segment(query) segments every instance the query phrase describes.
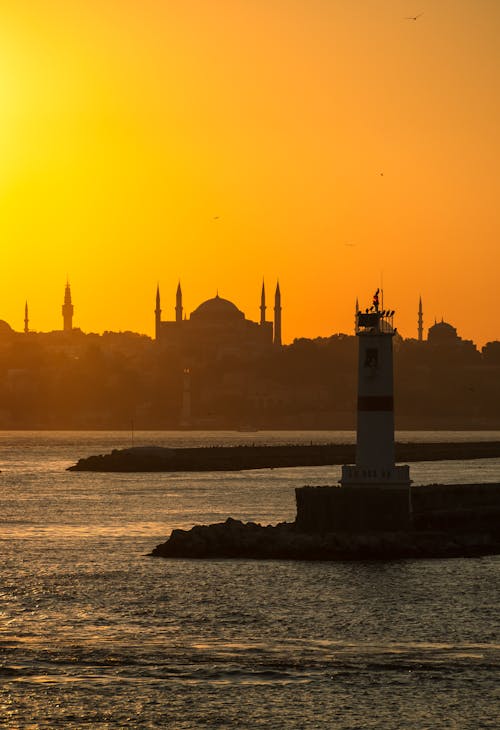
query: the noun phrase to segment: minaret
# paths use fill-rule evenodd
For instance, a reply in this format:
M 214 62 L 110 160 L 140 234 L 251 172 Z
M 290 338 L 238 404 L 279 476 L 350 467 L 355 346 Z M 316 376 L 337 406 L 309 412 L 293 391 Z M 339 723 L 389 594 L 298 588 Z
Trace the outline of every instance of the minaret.
M 160 336 L 161 320 L 161 311 L 160 296 L 159 283 L 157 286 L 156 298 L 155 319 L 155 341 L 159 341 Z
M 421 342 L 423 341 L 423 317 L 422 300 L 420 295 L 419 299 L 418 322 L 418 341 Z
M 260 323 L 261 325 L 265 324 L 266 319 L 265 318 L 266 307 L 265 298 L 265 288 L 264 281 L 263 279 L 262 286 L 261 294 L 260 315 Z
M 28 307 L 28 303 L 26 299 L 25 308 L 24 327 L 24 333 L 27 334 L 29 333 L 29 324 Z
M 176 305 L 175 309 L 176 315 L 176 322 L 181 324 L 182 320 L 183 307 L 182 304 L 182 293 L 181 286 L 179 281 L 176 294 Z
M 393 387 L 393 340 L 396 330 L 393 326 L 394 311 L 379 311 L 378 290 L 373 299 L 373 304 L 369 312 L 358 312 L 356 333 L 358 340 L 358 387 L 356 465 L 343 466 L 341 484 L 348 487 L 363 487 L 371 489 L 381 488 L 406 490 L 409 500 L 409 466 L 395 466 Z M 404 497 L 401 504 L 405 504 Z
M 64 301 L 62 306 L 63 324 L 63 332 L 71 332 L 73 328 L 72 323 L 74 308 L 72 304 L 71 296 L 71 292 L 69 282 L 67 282 L 65 290 Z
M 356 333 L 357 329 L 357 319 L 359 310 L 359 306 L 358 299 L 356 296 L 355 309 L 355 317 L 354 323 L 355 325 L 354 330 Z
M 281 332 L 281 296 L 280 291 L 279 282 L 278 280 L 276 287 L 275 295 L 274 316 L 274 345 L 280 346 L 282 345 Z

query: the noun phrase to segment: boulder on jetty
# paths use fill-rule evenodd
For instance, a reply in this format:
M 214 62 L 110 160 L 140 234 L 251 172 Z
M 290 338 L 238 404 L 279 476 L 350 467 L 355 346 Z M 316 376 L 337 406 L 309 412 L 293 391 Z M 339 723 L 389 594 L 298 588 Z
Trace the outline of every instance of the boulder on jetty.
M 94 455 L 80 459 L 76 465 L 69 467 L 69 471 L 126 472 L 222 471 L 307 466 L 340 465 L 355 462 L 355 444 L 296 444 L 269 446 L 270 445 L 253 445 L 171 448 L 156 446 L 139 446 L 112 451 L 108 454 Z M 468 442 L 464 443 L 399 443 L 395 445 L 397 462 L 434 461 L 456 459 L 500 458 L 500 442 Z

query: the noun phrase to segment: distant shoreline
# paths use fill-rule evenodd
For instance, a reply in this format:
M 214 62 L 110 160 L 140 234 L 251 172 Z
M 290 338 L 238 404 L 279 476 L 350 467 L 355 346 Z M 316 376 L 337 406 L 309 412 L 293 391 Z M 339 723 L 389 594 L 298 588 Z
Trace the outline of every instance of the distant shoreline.
M 328 428 L 321 426 L 309 427 L 270 427 L 255 429 L 235 428 L 230 426 L 181 428 L 169 427 L 128 428 L 111 426 L 65 427 L 25 427 L 21 428 L 11 427 L 0 428 L 0 433 L 27 433 L 31 432 L 50 433 L 86 433 L 90 432 L 103 433 L 110 433 L 139 434 L 143 433 L 190 434 L 210 434 L 225 433 L 247 435 L 260 435 L 268 433 L 299 433 L 303 434 L 314 433 L 327 433 L 352 432 L 355 436 L 356 428 L 350 425 Z M 400 427 L 396 429 L 396 433 L 433 433 L 450 432 L 490 433 L 494 434 L 500 432 L 500 424 L 494 426 L 490 425 L 484 426 L 479 425 L 469 426 L 450 425 L 446 426 Z
M 253 445 L 172 448 L 157 446 L 140 446 L 117 450 L 107 454 L 95 455 L 80 459 L 76 465 L 69 467 L 69 471 L 126 472 L 185 472 L 208 471 L 235 471 L 257 469 L 337 465 L 355 462 L 355 444 L 296 444 L 271 446 Z M 500 441 L 476 441 L 478 442 L 396 443 L 396 461 L 401 462 L 464 460 L 500 457 Z

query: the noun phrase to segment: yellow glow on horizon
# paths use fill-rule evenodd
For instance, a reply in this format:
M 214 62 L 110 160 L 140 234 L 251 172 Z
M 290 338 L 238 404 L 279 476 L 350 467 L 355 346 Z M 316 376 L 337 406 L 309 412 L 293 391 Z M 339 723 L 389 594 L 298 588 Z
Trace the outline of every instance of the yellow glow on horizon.
M 257 320 L 261 280 L 266 278 L 269 318 L 276 279 L 282 284 L 284 340 L 352 330 L 354 300 L 367 301 L 383 278 L 387 302 L 398 311 L 398 327 L 404 336 L 415 336 L 418 296 L 422 294 L 426 327 L 442 316 L 479 344 L 500 337 L 492 311 L 497 307 L 500 225 L 497 215 L 500 105 L 497 39 L 500 5 L 466 0 L 420 3 L 424 14 L 416 23 L 404 21 L 415 5 L 405 1 L 285 0 L 251 3 L 246 0 L 174 0 L 168 4 L 149 0 L 21 0 L 0 12 L 0 235 L 6 255 L 0 291 L 0 317 L 21 330 L 25 298 L 29 301 L 31 327 L 42 330 L 61 327 L 60 307 L 67 274 L 72 284 L 76 325 L 87 331 L 120 330 L 153 331 L 154 291 L 160 281 L 164 318 L 172 318 L 176 283 L 181 278 L 188 313 L 217 290 L 252 318 Z

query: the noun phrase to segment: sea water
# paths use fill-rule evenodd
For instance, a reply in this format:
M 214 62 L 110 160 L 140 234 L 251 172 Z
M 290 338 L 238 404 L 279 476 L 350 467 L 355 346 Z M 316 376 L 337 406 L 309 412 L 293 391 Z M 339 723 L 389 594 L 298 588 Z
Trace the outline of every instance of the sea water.
M 498 609 L 500 602 L 499 556 L 469 559 L 374 562 L 303 562 L 230 560 L 165 560 L 146 556 L 174 528 L 235 518 L 271 523 L 295 518 L 294 487 L 336 483 L 341 467 L 318 467 L 194 474 L 103 474 L 65 471 L 77 458 L 135 444 L 190 445 L 253 443 L 353 442 L 353 433 L 314 432 L 298 433 L 67 433 L 0 432 L 0 728 L 387 728 L 495 728 L 499 727 L 500 643 Z M 469 461 L 427 462 L 411 465 L 412 478 L 417 483 L 500 481 L 500 459 Z M 399 440 L 499 440 L 500 433 L 433 433 L 399 434 Z

